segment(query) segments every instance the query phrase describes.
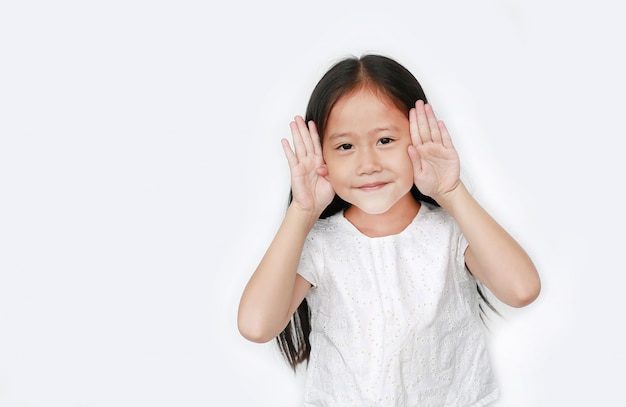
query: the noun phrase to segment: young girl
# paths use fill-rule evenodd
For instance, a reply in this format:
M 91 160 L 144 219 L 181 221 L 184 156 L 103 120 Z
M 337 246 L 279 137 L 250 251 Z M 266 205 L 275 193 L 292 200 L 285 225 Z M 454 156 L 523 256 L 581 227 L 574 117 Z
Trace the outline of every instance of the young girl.
M 291 172 L 292 199 L 280 228 L 245 289 L 239 306 L 238 327 L 244 338 L 263 343 L 277 337 L 282 351 L 294 370 L 298 363 L 308 361 L 304 400 L 306 406 L 483 406 L 498 398 L 498 388 L 491 371 L 481 321 L 482 284 L 501 301 L 516 308 L 529 304 L 539 295 L 540 281 L 532 261 L 514 239 L 484 211 L 461 183 L 459 158 L 444 123 L 437 120 L 417 80 L 402 66 L 388 57 L 368 55 L 340 61 L 323 76 L 310 97 L 305 120 L 298 115 L 290 125 L 294 145 L 283 139 L 282 144 Z

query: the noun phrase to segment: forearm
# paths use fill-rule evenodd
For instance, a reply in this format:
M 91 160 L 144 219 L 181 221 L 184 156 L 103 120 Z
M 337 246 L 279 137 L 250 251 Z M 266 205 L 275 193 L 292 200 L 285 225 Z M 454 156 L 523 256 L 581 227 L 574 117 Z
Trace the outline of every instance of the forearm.
M 479 204 L 470 194 L 461 182 L 457 187 L 445 197 L 440 197 L 438 201 L 443 208 L 451 214 L 459 225 L 469 244 L 469 248 L 466 252 L 466 262 L 473 275 L 488 287 L 491 292 L 503 302 L 516 307 L 524 306 L 533 301 L 540 292 L 540 280 L 536 269 L 532 261 L 525 251 Z
M 242 295 L 239 307 L 238 320 L 239 330 L 248 339 L 261 342 L 275 336 L 282 331 L 290 317 L 289 313 L 291 308 L 296 280 L 297 270 L 305 239 L 317 218 L 314 214 L 302 212 L 290 205 L 281 225 L 267 251 L 249 281 Z

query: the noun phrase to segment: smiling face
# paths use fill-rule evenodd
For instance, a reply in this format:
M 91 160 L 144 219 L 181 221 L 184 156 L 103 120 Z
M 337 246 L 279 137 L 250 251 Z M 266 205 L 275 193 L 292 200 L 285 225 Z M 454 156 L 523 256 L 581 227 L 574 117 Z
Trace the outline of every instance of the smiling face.
M 342 97 L 333 107 L 328 119 L 323 138 L 323 156 L 328 169 L 328 178 L 338 196 L 353 205 L 348 211 L 359 211 L 373 215 L 384 214 L 401 204 L 416 205 L 409 191 L 414 183 L 413 168 L 407 149 L 411 142 L 408 117 L 388 99 L 368 89 L 364 89 Z

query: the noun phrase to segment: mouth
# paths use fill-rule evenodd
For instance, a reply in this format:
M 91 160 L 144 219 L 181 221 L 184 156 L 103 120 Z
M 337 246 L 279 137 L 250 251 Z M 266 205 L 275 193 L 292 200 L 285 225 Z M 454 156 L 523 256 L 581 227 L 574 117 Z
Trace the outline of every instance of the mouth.
M 379 190 L 380 189 L 381 189 L 388 184 L 385 182 L 377 182 L 375 183 L 371 183 L 362 185 L 358 187 L 358 189 L 366 192 Z

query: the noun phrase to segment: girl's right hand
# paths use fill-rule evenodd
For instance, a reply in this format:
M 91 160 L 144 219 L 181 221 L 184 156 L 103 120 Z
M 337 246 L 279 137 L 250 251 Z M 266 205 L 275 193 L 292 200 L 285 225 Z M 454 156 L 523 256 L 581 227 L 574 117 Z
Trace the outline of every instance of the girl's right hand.
M 302 211 L 309 212 L 318 217 L 321 213 L 330 203 L 334 197 L 335 193 L 330 183 L 326 178 L 328 171 L 323 159 L 320 139 L 314 122 L 310 120 L 308 128 L 302 116 L 296 116 L 290 125 L 294 148 L 293 151 L 287 139 L 281 139 L 282 146 L 289 165 L 291 174 L 292 204 Z

